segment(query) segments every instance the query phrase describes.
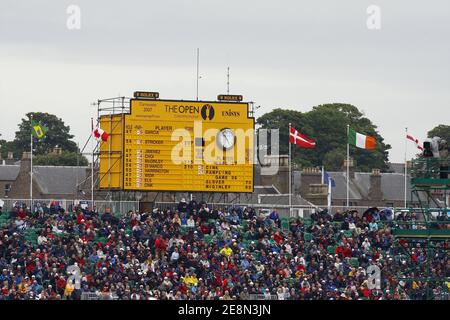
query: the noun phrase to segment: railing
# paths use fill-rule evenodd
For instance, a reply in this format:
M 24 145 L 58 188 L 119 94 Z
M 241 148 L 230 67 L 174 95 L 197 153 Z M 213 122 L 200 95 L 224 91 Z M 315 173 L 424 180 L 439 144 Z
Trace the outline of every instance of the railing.
M 99 300 L 99 296 L 94 292 L 82 292 L 81 295 L 81 300 Z
M 45 206 L 49 209 L 52 205 L 63 208 L 66 210 L 71 210 L 75 206 L 81 206 L 84 208 L 92 208 L 92 203 L 88 200 L 78 200 L 56 199 L 13 199 L 5 198 L 7 199 L 2 199 L 4 203 L 3 207 L 8 210 L 9 210 L 15 206 L 19 206 L 24 207 L 33 208 L 37 206 Z M 114 213 L 124 213 L 124 214 L 130 210 L 134 211 L 139 210 L 139 201 L 105 201 L 94 201 L 94 205 L 99 212 L 103 212 L 107 207 Z
M 83 292 L 82 291 L 80 300 L 117 300 L 118 298 L 117 296 L 109 292 L 105 294 L 106 293 L 87 292 Z
M 320 210 L 320 208 L 313 206 L 295 206 L 283 205 L 275 204 L 277 205 L 265 204 L 239 203 L 234 204 L 226 203 L 207 203 L 207 207 L 211 210 L 216 208 L 225 211 L 229 211 L 233 209 L 244 208 L 252 208 L 256 210 L 259 215 L 268 215 L 274 210 L 278 212 L 281 216 L 290 217 L 308 217 L 314 212 Z M 179 202 L 156 202 L 153 207 L 163 210 L 176 210 L 178 206 Z
M 294 206 L 275 204 L 274 205 L 268 204 L 242 203 L 237 204 L 223 203 L 208 203 L 207 207 L 211 209 L 218 208 L 222 210 L 230 210 L 234 208 L 253 208 L 261 215 L 268 215 L 273 211 L 277 211 L 281 217 L 295 217 L 306 218 L 310 217 L 312 213 L 319 212 L 326 208 L 326 206 L 321 207 L 304 205 L 305 206 Z M 32 203 L 33 208 L 38 205 L 42 206 L 45 205 L 48 209 L 52 205 L 63 208 L 67 211 L 72 210 L 73 206 L 81 206 L 85 208 L 91 208 L 91 200 L 44 199 L 14 199 L 4 198 L 3 211 L 9 210 L 16 205 L 30 207 Z M 139 201 L 101 201 L 94 201 L 94 204 L 99 212 L 103 212 L 107 207 L 114 213 L 121 213 L 125 214 L 130 210 L 136 211 L 139 210 Z M 425 213 L 422 208 L 385 208 L 391 210 L 393 215 L 397 215 L 400 211 L 418 214 L 418 220 L 424 220 L 420 215 L 429 214 L 435 218 L 439 217 L 446 216 L 446 220 L 450 220 L 450 208 L 444 209 L 440 208 L 432 209 L 426 209 Z M 356 210 L 360 215 L 370 207 L 364 206 L 333 206 L 329 208 L 329 213 L 333 215 L 337 212 L 344 212 L 350 210 Z M 178 206 L 178 202 L 155 202 L 154 208 L 176 210 Z M 380 210 L 385 209 L 380 207 Z
M 277 295 L 271 294 L 269 299 L 268 297 L 267 297 L 263 294 L 250 294 L 249 296 L 249 300 L 278 300 L 278 299 Z
M 325 209 L 329 209 L 325 206 L 310 206 L 306 205 L 300 206 L 291 206 L 287 205 L 271 204 L 240 203 L 231 204 L 229 203 L 207 203 L 207 207 L 210 209 L 230 210 L 234 208 L 253 208 L 261 215 L 267 215 L 276 210 L 281 216 L 288 217 L 298 217 L 302 218 L 306 217 L 310 217 L 312 213 L 319 212 Z M 351 210 L 356 210 L 360 214 L 361 214 L 370 208 L 367 206 L 331 206 L 329 212 L 330 214 L 334 214 L 337 212 L 343 212 Z M 179 202 L 155 202 L 154 207 L 163 210 L 176 210 L 178 206 Z M 387 208 L 394 212 L 401 209 Z
M 450 169 L 449 170 L 450 159 L 425 158 L 420 159 L 414 159 L 412 163 L 411 176 L 414 178 L 437 179 L 449 179 Z

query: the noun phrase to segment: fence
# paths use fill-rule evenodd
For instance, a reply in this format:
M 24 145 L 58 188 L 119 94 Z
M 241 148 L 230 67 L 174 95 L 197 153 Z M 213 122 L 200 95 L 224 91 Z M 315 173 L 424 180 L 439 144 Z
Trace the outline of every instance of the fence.
M 275 204 L 236 203 L 207 203 L 209 209 L 219 208 L 222 210 L 229 210 L 233 208 L 239 208 L 250 207 L 256 209 L 260 215 L 267 215 L 274 210 L 278 212 L 281 217 L 301 217 L 299 218 L 309 217 L 312 213 L 326 209 L 326 207 L 314 206 L 310 205 L 294 206 Z M 0 204 L 3 202 L 3 207 L 9 209 L 17 205 L 28 206 L 45 205 L 49 208 L 52 203 L 61 207 L 67 210 L 71 210 L 74 205 L 76 206 L 80 205 L 86 208 L 91 207 L 91 200 L 47 199 L 7 199 L 1 199 Z M 139 201 L 108 201 L 100 200 L 94 201 L 94 205 L 100 213 L 109 207 L 112 213 L 125 213 L 131 210 L 136 211 L 140 209 Z M 333 214 L 339 211 L 355 210 L 361 213 L 370 208 L 366 206 L 352 206 L 348 207 L 342 206 L 333 206 L 329 208 L 329 212 Z M 176 210 L 178 206 L 178 202 L 155 202 L 153 207 L 165 210 L 167 209 Z M 404 211 L 406 210 L 411 211 L 411 209 L 395 208 L 389 208 L 394 212 Z M 445 211 L 449 217 L 450 212 Z
M 310 206 L 306 205 L 300 206 L 294 206 L 274 204 L 265 204 L 243 203 L 237 203 L 233 204 L 227 203 L 208 203 L 207 207 L 211 209 L 218 208 L 222 210 L 229 210 L 235 208 L 254 208 L 262 215 L 268 215 L 271 211 L 277 211 L 281 217 L 298 217 L 302 218 L 306 217 L 310 217 L 312 213 L 326 209 L 326 206 Z M 348 207 L 342 206 L 331 206 L 329 212 L 334 215 L 337 211 L 342 212 L 349 210 L 355 210 L 362 213 L 368 209 L 368 206 L 352 206 Z M 168 209 L 172 210 L 176 210 L 178 206 L 178 203 L 170 202 L 155 202 L 154 207 L 164 210 Z M 403 210 L 400 208 L 390 208 L 394 213 Z
M 2 199 L 4 208 L 10 209 L 17 205 L 29 207 L 42 206 L 50 207 L 53 204 L 61 207 L 67 210 L 71 210 L 75 206 L 81 206 L 86 208 L 90 208 L 92 204 L 90 200 L 78 200 L 56 199 L 11 199 L 5 198 L 7 199 Z M 116 213 L 125 213 L 132 209 L 134 211 L 139 210 L 139 201 L 94 201 L 94 205 L 99 212 L 104 212 L 106 208 L 110 208 L 111 212 Z
M 237 204 L 223 203 L 208 203 L 207 207 L 211 209 L 219 208 L 219 209 L 224 211 L 228 211 L 234 208 L 253 208 L 257 210 L 261 215 L 267 215 L 274 210 L 278 212 L 280 216 L 289 217 L 308 217 L 314 212 L 320 208 L 313 206 L 297 206 L 281 205 L 261 204 L 241 203 Z M 154 207 L 163 210 L 176 210 L 178 206 L 178 203 L 170 202 L 155 202 Z
M 250 294 L 249 296 L 249 300 L 278 300 L 278 296 L 273 294 L 270 295 L 270 297 L 266 297 L 264 294 Z
M 117 296 L 109 292 L 105 294 L 106 293 L 87 292 L 83 292 L 82 291 L 80 300 L 117 300 L 118 298 Z

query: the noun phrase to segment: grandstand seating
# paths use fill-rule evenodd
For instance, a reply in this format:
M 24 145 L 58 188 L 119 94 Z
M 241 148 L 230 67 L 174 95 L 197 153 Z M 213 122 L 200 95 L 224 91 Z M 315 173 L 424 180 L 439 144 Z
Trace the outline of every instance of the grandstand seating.
M 344 263 L 346 270 L 349 266 L 357 268 L 360 267 L 364 268 L 367 267 L 367 261 L 362 258 L 359 261 L 359 253 L 347 258 L 335 257 L 337 247 L 342 245 L 342 238 L 353 238 L 357 235 L 351 230 L 343 230 L 343 223 L 339 221 L 332 221 L 333 231 L 326 230 L 325 237 L 320 228 L 310 228 L 314 224 L 318 224 L 310 218 L 289 218 L 281 217 L 281 228 L 272 223 L 270 228 L 270 232 L 265 231 L 268 236 L 274 235 L 275 231 L 281 231 L 286 237 L 288 234 L 293 237 L 285 240 L 289 241 L 298 235 L 303 234 L 303 239 L 305 244 L 298 243 L 299 240 L 295 239 L 296 242 L 291 243 L 291 248 L 298 244 L 305 247 L 305 252 L 313 245 L 319 248 L 321 259 L 328 259 L 331 254 L 332 258 Z M 252 237 L 249 228 L 250 223 L 246 220 L 240 220 L 239 225 L 235 226 L 231 225 L 231 228 L 234 233 L 236 227 L 239 231 L 237 238 L 239 246 L 246 249 L 250 247 L 252 241 L 258 242 L 257 237 Z M 42 231 L 44 226 L 34 223 L 32 228 L 31 226 L 17 232 L 23 234 L 23 239 L 37 249 L 37 238 Z M 218 230 L 215 234 L 203 234 L 203 241 L 207 244 L 217 244 L 220 248 L 227 242 L 232 240 L 225 236 L 230 232 Z M 260 250 L 249 250 L 244 254 L 251 254 L 255 261 L 260 261 L 263 254 L 269 256 L 271 248 L 265 249 L 257 248 Z M 292 285 L 300 286 L 299 281 L 303 281 L 301 276 L 293 270 L 292 276 L 282 280 Z M 97 236 L 88 243 L 90 248 L 99 242 L 105 244 L 109 239 L 101 234 L 97 234 Z M 303 228 L 300 224 L 300 232 L 295 235 L 290 234 L 291 225 L 295 226 L 297 220 L 303 221 Z M 125 218 L 126 222 L 125 230 L 126 234 L 133 235 L 131 227 L 130 218 Z M 2 213 L 0 216 L 0 225 L 4 222 L 13 222 L 8 214 Z M 194 229 L 185 225 L 179 228 L 181 235 L 186 235 Z M 87 262 L 86 269 L 93 273 L 96 272 L 96 265 L 91 262 Z M 398 234 L 403 232 L 403 236 L 408 236 L 412 231 L 416 231 L 415 236 L 424 230 L 400 230 Z M 65 236 L 77 238 L 78 233 L 69 234 L 56 234 L 57 239 Z M 308 253 L 301 253 L 305 259 L 307 269 L 309 266 Z M 289 262 L 293 257 L 291 253 L 285 252 L 284 255 Z M 370 256 L 373 258 L 376 247 L 372 246 Z M 130 281 L 130 289 L 139 284 Z M 211 224 L 217 224 L 216 220 L 211 219 L 207 221 Z M 381 250 L 382 257 L 386 257 L 386 250 Z M 442 235 L 444 231 L 438 229 L 436 234 Z M 267 226 L 271 224 L 265 221 L 261 223 Z M 295 256 L 298 253 L 293 249 Z M 359 236 L 356 241 L 361 241 Z M 264 275 L 258 275 L 258 277 L 264 277 Z M 196 229 L 201 233 L 200 228 Z M 313 239 L 315 243 L 310 243 Z M 381 226 L 386 224 L 380 223 Z M 174 229 L 178 229 L 177 225 Z M 329 266 L 326 268 L 333 268 Z

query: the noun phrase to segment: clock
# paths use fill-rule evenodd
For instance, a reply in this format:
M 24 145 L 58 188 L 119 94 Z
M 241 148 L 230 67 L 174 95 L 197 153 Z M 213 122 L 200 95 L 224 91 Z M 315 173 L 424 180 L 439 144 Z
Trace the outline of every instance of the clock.
M 218 132 L 217 137 L 216 136 L 217 145 L 225 150 L 229 150 L 230 149 L 234 146 L 235 142 L 235 135 L 232 129 L 228 128 L 224 128 Z

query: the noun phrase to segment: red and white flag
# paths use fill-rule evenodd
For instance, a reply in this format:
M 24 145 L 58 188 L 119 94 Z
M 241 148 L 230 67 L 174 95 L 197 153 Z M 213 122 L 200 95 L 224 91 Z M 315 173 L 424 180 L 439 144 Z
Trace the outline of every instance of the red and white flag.
M 107 141 L 109 136 L 109 134 L 99 127 L 98 127 L 94 129 L 92 135 L 93 133 L 94 138 L 98 140 Z
M 409 140 L 413 141 L 416 145 L 416 147 L 422 151 L 423 151 L 423 147 L 420 144 L 419 140 L 408 134 L 407 134 L 406 138 Z
M 310 148 L 315 148 L 316 144 L 316 142 L 310 139 L 296 130 L 295 128 L 291 127 L 290 128 L 290 140 L 289 140 L 291 144 L 295 144 L 302 148 L 307 148 L 312 149 Z

